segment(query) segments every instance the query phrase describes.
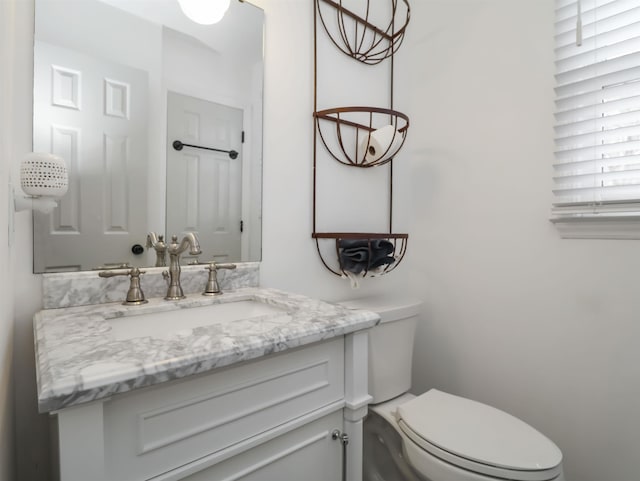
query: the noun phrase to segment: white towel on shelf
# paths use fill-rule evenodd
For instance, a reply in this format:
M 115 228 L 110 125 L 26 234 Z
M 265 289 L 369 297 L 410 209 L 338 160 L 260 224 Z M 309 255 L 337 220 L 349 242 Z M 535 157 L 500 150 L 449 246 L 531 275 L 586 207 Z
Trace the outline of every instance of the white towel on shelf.
M 358 289 L 360 286 L 359 280 L 360 276 L 359 275 L 349 271 L 343 271 L 343 275 L 340 277 L 345 278 L 350 280 L 351 288 L 354 289 Z

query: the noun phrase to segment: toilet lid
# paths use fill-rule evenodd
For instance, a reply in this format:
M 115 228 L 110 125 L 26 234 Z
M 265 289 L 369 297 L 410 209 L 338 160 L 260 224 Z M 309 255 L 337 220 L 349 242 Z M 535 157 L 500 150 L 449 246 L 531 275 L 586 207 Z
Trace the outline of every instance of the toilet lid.
M 555 444 L 539 432 L 524 422 L 500 410 L 480 403 L 432 389 L 426 393 L 398 407 L 396 414 L 399 426 L 412 440 L 431 453 L 461 467 L 477 472 L 493 475 L 508 474 L 511 479 L 551 479 L 561 471 L 562 454 Z

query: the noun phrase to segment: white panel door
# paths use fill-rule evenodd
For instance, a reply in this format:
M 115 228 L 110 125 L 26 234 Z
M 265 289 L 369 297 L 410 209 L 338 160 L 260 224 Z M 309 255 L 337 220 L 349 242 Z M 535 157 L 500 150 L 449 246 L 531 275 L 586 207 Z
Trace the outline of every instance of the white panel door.
M 177 235 L 181 237 L 186 232 L 196 232 L 202 249 L 201 261 L 239 261 L 241 257 L 241 237 L 242 139 L 243 112 L 239 109 L 187 96 L 168 92 L 167 156 L 167 236 Z M 233 159 L 227 153 L 188 147 L 178 151 L 171 146 L 175 140 L 188 144 L 238 152 L 237 158 Z
M 148 72 L 116 64 L 43 42 L 37 42 L 34 61 L 34 151 L 51 152 L 65 158 L 70 176 L 69 190 L 51 215 L 34 213 L 34 237 L 39 245 L 34 263 L 37 272 L 57 270 L 88 270 L 109 263 L 136 263 L 136 256 L 130 251 L 133 244 L 145 245 L 146 227 L 147 122 Z

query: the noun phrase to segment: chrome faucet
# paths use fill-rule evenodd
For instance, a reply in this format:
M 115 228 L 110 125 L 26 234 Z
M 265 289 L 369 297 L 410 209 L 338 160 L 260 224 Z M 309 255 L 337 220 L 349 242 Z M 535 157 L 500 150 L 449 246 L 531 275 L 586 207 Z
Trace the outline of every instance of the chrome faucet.
M 194 232 L 188 232 L 179 244 L 177 235 L 172 236 L 171 243 L 166 247 L 170 257 L 170 263 L 168 276 L 164 271 L 165 278 L 169 277 L 169 283 L 167 293 L 164 299 L 169 300 L 176 300 L 185 298 L 180 282 L 180 275 L 181 271 L 180 262 L 180 256 L 188 247 L 191 255 L 199 255 L 201 251 L 198 240 Z
M 155 267 L 166 267 L 166 256 L 167 246 L 164 240 L 164 236 L 162 235 L 157 236 L 155 232 L 149 232 L 147 235 L 146 248 L 153 248 L 156 252 L 156 262 Z

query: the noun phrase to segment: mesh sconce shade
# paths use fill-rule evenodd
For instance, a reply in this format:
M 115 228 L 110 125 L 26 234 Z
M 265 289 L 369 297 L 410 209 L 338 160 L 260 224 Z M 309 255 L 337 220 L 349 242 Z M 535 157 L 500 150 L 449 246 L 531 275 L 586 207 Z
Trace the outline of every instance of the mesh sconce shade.
M 26 155 L 21 164 L 20 174 L 21 176 L 21 187 L 25 194 L 36 197 L 45 196 L 58 198 L 63 196 L 67 192 L 68 186 L 68 175 L 65 162 L 62 158 L 52 154 L 46 153 L 31 153 Z

